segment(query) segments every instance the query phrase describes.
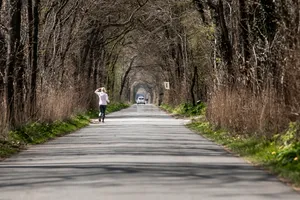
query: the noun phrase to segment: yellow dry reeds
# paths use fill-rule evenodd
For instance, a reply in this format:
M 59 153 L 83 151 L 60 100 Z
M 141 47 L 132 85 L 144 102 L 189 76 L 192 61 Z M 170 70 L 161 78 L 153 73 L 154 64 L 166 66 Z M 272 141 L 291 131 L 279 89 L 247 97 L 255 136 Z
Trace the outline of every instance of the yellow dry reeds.
M 284 128 L 288 125 L 288 119 L 284 103 L 278 96 L 274 90 L 270 89 L 264 91 L 259 95 L 254 95 L 250 93 L 245 89 L 230 90 L 224 89 L 223 90 L 217 91 L 212 94 L 207 110 L 207 116 L 210 121 L 217 126 L 229 129 L 241 133 L 276 133 Z
M 40 95 L 38 99 L 38 104 L 40 120 L 43 121 L 53 121 L 58 120 L 65 119 L 75 114 L 85 110 L 90 106 L 86 103 L 89 103 L 88 98 L 91 96 L 83 92 L 76 92 L 72 90 L 60 91 L 50 90 L 49 92 L 41 94 Z

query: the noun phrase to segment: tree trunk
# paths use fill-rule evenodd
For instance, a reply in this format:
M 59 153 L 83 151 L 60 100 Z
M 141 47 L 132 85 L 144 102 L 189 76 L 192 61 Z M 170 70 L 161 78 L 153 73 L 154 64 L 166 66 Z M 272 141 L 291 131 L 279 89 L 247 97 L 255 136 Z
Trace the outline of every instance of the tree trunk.
M 62 86 L 63 84 L 64 80 L 65 76 L 64 78 L 65 71 L 66 67 L 65 69 L 65 64 L 66 56 L 70 48 L 73 37 L 72 39 L 72 33 L 75 25 L 76 19 L 76 14 L 75 14 L 71 22 L 70 28 L 68 34 L 67 44 L 66 44 L 65 48 L 61 54 L 61 62 L 59 68 L 61 68 L 61 72 L 59 80 L 59 82 Z
M 33 37 L 33 29 L 34 25 L 33 18 L 33 13 L 32 0 L 28 0 L 27 7 L 27 11 L 28 27 L 28 59 L 28 66 L 31 70 L 32 64 L 32 53 Z
M 198 72 L 197 67 L 198 66 L 194 65 L 194 69 L 192 81 L 190 91 L 192 98 L 192 103 L 194 107 L 196 105 L 196 101 L 195 97 L 194 90 L 196 84 L 196 80 L 198 77 Z
M 134 61 L 136 57 L 137 56 L 133 57 L 128 68 L 125 73 L 123 78 L 122 79 L 121 84 L 121 88 L 119 94 L 119 98 L 121 99 L 124 88 L 127 81 L 127 78 L 132 68 Z
M 24 56 L 23 51 L 23 47 L 25 47 L 21 44 L 20 44 L 18 49 L 17 50 L 15 70 L 15 96 L 15 109 L 18 111 L 15 116 L 17 123 L 19 122 L 23 122 L 23 121 L 25 118 L 25 94 L 24 89 L 25 71 Z
M 249 20 L 247 4 L 245 3 L 248 1 L 240 0 L 239 1 L 240 18 L 239 21 L 240 21 L 239 26 L 241 36 L 241 40 L 240 44 L 242 48 L 241 50 L 242 52 L 241 53 L 243 57 L 243 61 L 242 65 L 244 66 L 244 70 L 242 72 L 245 81 L 247 86 L 249 86 L 251 82 L 250 76 L 250 68 L 249 70 L 250 65 L 249 62 L 251 54 L 250 55 L 249 30 L 248 18 Z
M 243 0 L 239 0 L 240 6 L 240 28 L 242 39 L 243 53 L 244 59 L 245 57 L 245 62 L 249 61 L 250 57 L 250 51 L 249 36 L 248 15 L 248 9 L 246 3 L 247 2 Z
M 20 46 L 20 38 L 21 16 L 21 0 L 8 0 L 8 18 L 9 18 L 7 38 L 7 60 L 5 74 L 5 91 L 4 97 L 5 95 L 6 116 L 7 122 L 10 127 L 13 127 L 15 124 L 15 98 L 14 93 L 15 95 L 14 80 L 14 75 L 16 71 L 16 64 L 18 49 Z
M 224 12 L 223 2 L 222 0 L 218 0 L 217 13 L 218 13 L 219 23 L 221 34 L 221 42 L 220 40 L 221 46 L 221 53 L 227 67 L 228 79 L 229 83 L 233 83 L 235 80 L 235 73 L 233 67 L 233 62 L 232 64 L 233 57 L 232 46 L 229 37 L 229 32 L 226 24 Z
M 33 11 L 33 39 L 32 58 L 32 64 L 31 77 L 30 94 L 31 114 L 34 117 L 36 114 L 36 107 L 37 109 L 36 100 L 37 100 L 36 96 L 37 90 L 37 84 L 38 64 L 38 47 L 39 39 L 38 41 L 39 23 L 39 8 L 40 0 L 34 0 Z

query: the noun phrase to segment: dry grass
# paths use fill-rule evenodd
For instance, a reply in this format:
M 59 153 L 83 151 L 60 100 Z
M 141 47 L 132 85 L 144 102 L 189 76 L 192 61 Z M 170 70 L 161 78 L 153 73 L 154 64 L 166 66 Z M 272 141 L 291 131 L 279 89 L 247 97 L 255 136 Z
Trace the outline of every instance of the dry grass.
M 220 127 L 226 128 L 241 133 L 276 133 L 282 130 L 287 127 L 289 121 L 287 115 L 283 101 L 279 99 L 277 94 L 272 90 L 267 90 L 263 92 L 261 96 L 255 96 L 243 89 L 238 90 L 232 90 L 234 91 L 224 90 L 215 92 L 212 96 L 207 109 L 207 116 L 210 121 L 214 124 Z
M 65 119 L 75 114 L 83 111 L 86 110 L 89 105 L 87 104 L 88 100 L 88 96 L 86 95 L 82 95 L 85 93 L 77 92 L 73 90 L 60 91 L 50 90 L 49 92 L 41 94 L 38 100 L 39 109 L 39 113 L 40 119 L 38 120 L 45 121 L 53 121 L 58 120 Z
M 93 91 L 89 91 L 89 93 L 82 91 L 75 91 L 75 89 L 61 90 L 54 89 L 48 88 L 47 90 L 37 94 L 37 104 L 38 106 L 36 116 L 35 118 L 32 118 L 29 113 L 30 108 L 31 105 L 27 103 L 23 111 L 16 107 L 16 126 L 21 126 L 31 122 L 37 121 L 42 122 L 52 122 L 58 120 L 63 120 L 68 118 L 73 115 L 87 111 L 89 107 L 90 99 L 92 99 Z M 7 138 L 8 130 L 7 124 L 5 120 L 5 113 L 4 102 L 0 106 L 0 112 L 2 115 L 0 118 L 0 140 Z
M 284 62 L 277 65 L 281 68 L 280 79 L 276 85 L 276 90 L 273 81 L 269 76 L 271 81 L 266 80 L 264 83 L 265 88 L 258 94 L 254 94 L 251 89 L 240 86 L 236 89 L 232 90 L 225 88 L 220 88 L 211 94 L 207 110 L 207 117 L 211 122 L 219 127 L 225 128 L 240 133 L 257 133 L 268 137 L 287 129 L 290 121 L 300 121 L 300 61 L 299 56 L 300 50 L 297 50 L 286 52 Z

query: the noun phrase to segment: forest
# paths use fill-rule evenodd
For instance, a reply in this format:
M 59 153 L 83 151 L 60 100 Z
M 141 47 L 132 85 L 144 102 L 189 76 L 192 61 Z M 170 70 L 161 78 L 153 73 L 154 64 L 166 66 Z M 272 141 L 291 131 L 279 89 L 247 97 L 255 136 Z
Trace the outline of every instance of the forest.
M 290 122 L 297 122 L 300 118 L 300 6 L 299 0 L 135 0 L 0 0 L 0 114 L 0 139 L 8 138 L 8 131 L 31 122 L 50 122 L 67 118 L 73 115 L 96 107 L 94 90 L 102 86 L 106 87 L 112 100 L 118 102 L 133 102 L 136 91 L 143 87 L 151 96 L 151 103 L 177 105 L 184 103 L 196 104 L 198 100 L 206 104 L 206 118 L 215 126 L 225 128 L 241 134 L 255 133 L 269 137 L 286 129 Z M 165 90 L 163 83 L 170 82 L 170 90 Z

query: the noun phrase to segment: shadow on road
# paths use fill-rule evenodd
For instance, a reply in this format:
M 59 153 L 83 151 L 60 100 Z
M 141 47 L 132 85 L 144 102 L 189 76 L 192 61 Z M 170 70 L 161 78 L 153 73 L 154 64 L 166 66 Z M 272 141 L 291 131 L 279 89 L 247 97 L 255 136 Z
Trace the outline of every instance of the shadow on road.
M 93 125 L 67 136 L 57 139 L 46 144 L 33 147 L 12 158 L 0 163 L 0 190 L 13 192 L 17 189 L 27 191 L 52 187 L 73 187 L 102 189 L 107 188 L 114 188 L 111 194 L 116 195 L 139 193 L 135 188 L 145 188 L 151 188 L 156 191 L 171 192 L 180 194 L 183 192 L 200 194 L 201 197 L 204 192 L 208 196 L 236 197 L 247 195 L 255 199 L 263 199 L 267 197 L 271 199 L 281 199 L 286 192 L 291 193 L 290 189 L 285 187 L 273 176 L 246 163 L 242 160 L 229 154 L 219 146 L 193 133 L 183 126 L 181 122 L 170 117 L 161 115 L 161 117 L 145 113 L 141 115 L 148 119 L 141 121 L 126 112 L 121 112 L 119 116 L 112 115 L 105 125 Z M 128 122 L 119 122 L 127 118 Z

